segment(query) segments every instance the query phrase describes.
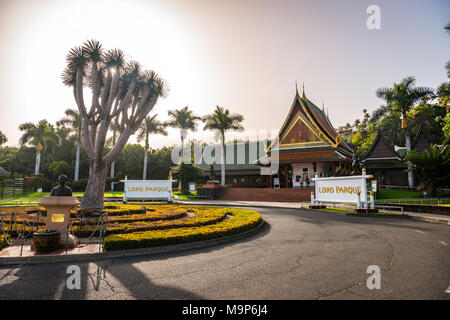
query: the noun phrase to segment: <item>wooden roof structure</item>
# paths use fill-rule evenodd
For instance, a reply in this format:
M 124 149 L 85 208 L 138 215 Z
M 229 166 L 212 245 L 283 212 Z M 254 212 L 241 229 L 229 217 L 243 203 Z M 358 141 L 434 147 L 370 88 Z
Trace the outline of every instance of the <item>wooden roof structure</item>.
M 418 151 L 416 152 L 421 152 L 426 150 L 429 151 L 430 149 L 430 141 L 423 130 L 422 127 L 420 127 L 413 142 L 411 147 L 412 149 Z
M 272 152 L 279 152 L 279 162 L 291 163 L 296 162 L 318 162 L 341 161 L 351 161 L 353 154 L 353 150 L 343 142 L 331 123 L 324 110 L 319 108 L 307 98 L 303 89 L 303 93 L 301 98 L 296 87 L 296 93 L 290 109 L 286 118 L 277 136 L 266 149 L 269 155 Z M 271 156 L 258 159 L 258 164 L 266 163 L 271 160 Z
M 361 165 L 365 168 L 369 169 L 378 168 L 401 168 L 406 167 L 401 157 L 390 144 L 386 141 L 384 137 L 379 130 L 370 148 L 362 158 Z

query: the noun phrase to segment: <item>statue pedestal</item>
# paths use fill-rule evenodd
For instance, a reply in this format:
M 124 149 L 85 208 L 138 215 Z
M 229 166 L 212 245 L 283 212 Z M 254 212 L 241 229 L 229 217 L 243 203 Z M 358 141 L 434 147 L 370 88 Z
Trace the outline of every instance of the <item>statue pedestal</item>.
M 38 204 L 46 208 L 47 212 L 46 221 L 46 226 L 47 230 L 58 230 L 61 232 L 60 241 L 60 245 L 65 245 L 68 236 L 69 242 L 69 247 L 75 247 L 78 243 L 78 239 L 74 236 L 68 233 L 69 231 L 66 227 L 70 222 L 70 209 L 76 206 L 79 202 L 77 198 L 72 196 L 45 196 Z
M 202 186 L 202 188 L 224 188 L 220 183 L 219 181 L 213 180 L 208 180 L 205 185 L 204 183 Z

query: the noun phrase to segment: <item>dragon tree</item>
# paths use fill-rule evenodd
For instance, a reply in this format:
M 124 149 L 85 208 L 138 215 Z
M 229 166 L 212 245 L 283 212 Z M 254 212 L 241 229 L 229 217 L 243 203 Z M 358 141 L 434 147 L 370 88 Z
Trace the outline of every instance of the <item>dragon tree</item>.
M 153 71 L 143 70 L 140 64 L 135 61 L 126 62 L 124 52 L 118 49 L 105 50 L 97 40 L 89 40 L 82 45 L 71 49 L 66 57 L 67 65 L 62 75 L 63 83 L 73 88 L 73 93 L 81 118 L 81 131 L 82 145 L 88 156 L 90 163 L 90 174 L 86 189 L 80 206 L 85 209 L 96 209 L 103 208 L 104 192 L 108 168 L 119 155 L 126 144 L 130 136 L 134 134 L 145 118 L 154 107 L 160 97 L 166 98 L 167 94 L 167 86 L 164 80 Z M 120 133 L 114 146 L 107 153 L 105 149 L 106 138 L 111 122 L 118 124 Z M 85 100 L 84 89 L 90 90 L 92 94 L 90 105 Z

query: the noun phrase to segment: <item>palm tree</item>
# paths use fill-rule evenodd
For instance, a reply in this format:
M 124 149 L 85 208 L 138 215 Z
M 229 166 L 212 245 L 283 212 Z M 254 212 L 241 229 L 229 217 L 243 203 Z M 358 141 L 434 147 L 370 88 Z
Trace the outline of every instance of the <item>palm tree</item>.
M 188 106 L 187 106 L 179 110 L 168 110 L 168 114 L 172 119 L 165 124 L 168 126 L 180 129 L 181 143 L 181 147 L 183 151 L 184 156 L 184 140 L 187 135 L 188 130 L 196 131 L 196 121 L 202 118 L 193 114 L 193 111 L 189 110 Z
M 402 128 L 404 130 L 407 152 L 411 151 L 411 146 L 410 133 L 408 129 L 407 119 L 407 115 L 409 111 L 414 105 L 417 102 L 421 100 L 433 96 L 433 89 L 425 87 L 414 87 L 415 81 L 415 77 L 406 77 L 399 83 L 394 83 L 392 88 L 381 88 L 376 91 L 376 96 L 383 99 L 387 102 L 387 107 L 383 109 L 385 114 L 388 113 L 399 112 L 402 116 Z M 413 187 L 414 183 L 412 165 L 410 161 L 408 161 L 408 181 L 409 187 Z
M 445 107 L 446 107 L 446 113 L 450 113 L 450 82 L 445 83 L 445 82 L 440 85 L 436 91 L 436 92 L 435 98 L 437 98 L 439 102 L 439 104 Z
M 82 118 L 77 110 L 71 109 L 66 109 L 65 112 L 66 117 L 63 118 L 57 122 L 57 125 L 70 125 L 72 131 L 76 133 L 77 137 L 76 141 L 77 145 L 76 154 L 75 164 L 74 181 L 80 180 L 79 179 L 80 154 L 81 144 L 81 132 Z
M 138 132 L 137 141 L 139 142 L 145 139 L 145 152 L 144 156 L 143 175 L 143 180 L 146 180 L 147 176 L 147 164 L 148 160 L 149 140 L 149 134 L 161 134 L 167 137 L 168 133 L 165 129 L 165 124 L 161 123 L 156 118 L 157 114 L 150 117 L 151 116 L 146 117 L 142 123 L 140 127 Z
M 419 153 L 415 150 L 407 155 L 408 160 L 412 162 L 414 166 L 413 168 L 419 178 L 421 183 L 421 187 L 425 189 L 431 196 L 435 196 L 438 189 L 446 187 L 449 185 L 450 177 L 450 150 L 448 145 L 444 145 L 440 146 L 436 145 L 430 145 L 430 150 Z
M 230 110 L 217 106 L 212 114 L 207 115 L 202 118 L 202 121 L 205 122 L 204 130 L 217 130 L 220 134 L 222 147 L 221 154 L 221 184 L 225 187 L 225 132 L 231 130 L 240 131 L 244 129 L 242 125 L 240 124 L 244 119 L 243 115 L 239 114 L 230 114 Z
M 30 122 L 24 123 L 19 125 L 19 129 L 24 132 L 19 141 L 20 145 L 30 144 L 35 147 L 37 152 L 36 154 L 35 175 L 39 174 L 40 161 L 41 155 L 41 151 L 47 148 L 49 144 L 53 144 L 57 146 L 61 145 L 61 140 L 59 136 L 55 133 L 53 126 L 44 119 L 39 121 L 37 125 Z

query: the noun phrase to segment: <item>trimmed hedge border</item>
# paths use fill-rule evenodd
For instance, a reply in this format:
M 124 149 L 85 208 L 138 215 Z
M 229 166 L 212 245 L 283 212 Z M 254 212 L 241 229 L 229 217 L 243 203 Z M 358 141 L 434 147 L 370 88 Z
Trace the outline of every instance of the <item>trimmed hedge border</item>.
M 159 230 L 139 232 L 128 234 L 118 234 L 110 235 L 105 238 L 104 247 L 105 251 L 121 250 L 143 248 L 170 245 L 188 242 L 213 239 L 231 235 L 249 230 L 256 227 L 262 220 L 261 214 L 253 210 L 222 208 L 233 217 L 219 223 L 206 226 L 196 227 L 187 227 L 168 230 Z

